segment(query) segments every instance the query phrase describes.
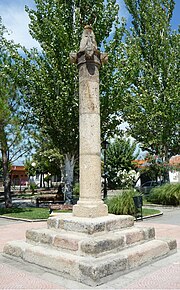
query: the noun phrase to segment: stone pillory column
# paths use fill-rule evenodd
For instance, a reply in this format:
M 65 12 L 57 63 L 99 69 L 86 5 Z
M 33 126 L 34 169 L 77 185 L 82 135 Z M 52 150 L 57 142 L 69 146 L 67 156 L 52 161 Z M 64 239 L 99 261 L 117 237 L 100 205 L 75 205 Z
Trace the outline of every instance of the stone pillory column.
M 70 56 L 71 62 L 77 64 L 79 72 L 79 121 L 80 143 L 80 198 L 77 204 L 73 208 L 73 215 L 79 217 L 93 217 L 108 216 L 108 210 L 101 198 L 101 161 L 100 156 L 101 152 L 100 143 L 100 116 L 99 93 L 99 69 L 102 63 L 107 61 L 107 54 L 100 53 L 97 49 L 97 46 L 94 34 L 91 26 L 85 26 L 80 45 L 80 49 L 78 53 L 71 53 Z

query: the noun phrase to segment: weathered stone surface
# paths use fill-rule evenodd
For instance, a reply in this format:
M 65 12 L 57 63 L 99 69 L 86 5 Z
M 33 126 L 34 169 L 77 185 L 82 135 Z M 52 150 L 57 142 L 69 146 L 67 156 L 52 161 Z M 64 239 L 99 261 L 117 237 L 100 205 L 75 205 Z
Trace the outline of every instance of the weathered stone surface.
M 82 227 L 80 228 L 80 232 L 66 231 L 63 228 L 61 231 L 54 229 L 34 229 L 26 231 L 26 241 L 35 245 L 42 244 L 52 246 L 56 248 L 71 251 L 81 256 L 89 255 L 95 257 L 105 255 L 109 252 L 117 252 L 125 248 L 138 242 L 143 242 L 150 239 L 155 238 L 151 234 L 153 228 L 143 228 L 133 227 L 122 229 L 115 231 L 111 231 L 111 233 L 105 231 L 105 223 L 102 232 L 102 224 L 97 223 L 97 227 L 89 228 L 88 232 L 82 232 Z M 74 230 L 74 224 L 69 227 Z M 90 233 L 95 230 L 95 235 Z M 82 226 L 82 224 L 79 225 Z
M 69 220 L 60 221 L 60 228 L 67 231 L 71 231 L 75 232 L 84 233 L 90 235 L 97 233 L 99 233 L 103 231 L 105 231 L 105 224 L 103 221 L 101 222 L 94 223 L 90 221 L 88 223 L 87 219 L 86 222 L 83 218 L 80 223 L 79 221 L 73 219 L 69 219 Z
M 50 217 L 47 222 L 48 226 L 48 228 L 54 228 L 62 230 L 85 233 L 90 235 L 95 234 L 102 232 L 105 232 L 114 231 L 128 227 L 132 227 L 134 224 L 134 218 L 131 216 L 123 215 L 119 216 L 111 214 L 107 216 L 106 216 L 95 218 L 89 219 L 91 218 L 84 218 L 73 216 L 73 214 L 69 213 L 64 213 L 66 214 L 61 213 L 61 214 L 54 217 Z
M 100 147 L 100 120 L 97 114 L 93 114 L 95 115 L 89 117 L 89 114 L 84 114 L 80 116 L 80 120 L 81 124 L 83 121 L 83 127 L 84 125 L 86 129 L 80 131 L 81 140 L 80 149 L 82 155 L 85 154 L 86 154 L 91 157 L 93 157 L 97 155 L 99 157 Z M 94 130 L 94 126 L 98 128 L 95 130 L 99 130 L 97 133 L 97 136 L 91 133 L 91 130 Z M 95 164 L 91 165 L 91 158 L 88 163 L 86 165 L 85 169 L 88 169 L 89 167 L 94 165 Z M 91 197 L 91 191 L 89 191 L 89 197 Z M 98 142 L 95 141 L 97 141 L 97 137 L 98 138 Z M 81 169 L 84 171 L 84 168 Z M 99 161 L 99 159 L 98 158 L 98 163 Z
M 108 256 L 108 261 L 103 259 L 104 260 L 99 260 L 98 263 L 94 263 L 94 260 L 89 263 L 80 263 L 79 267 L 81 274 L 80 281 L 84 283 L 85 280 L 87 285 L 88 284 L 92 286 L 102 284 L 102 280 L 104 282 L 108 280 L 111 275 L 123 272 L 127 270 L 128 265 L 127 258 L 126 258 L 122 256 L 115 256 L 115 254 L 112 258 L 112 256 Z
M 132 216 L 124 215 L 116 216 L 112 215 L 108 215 L 109 219 L 107 220 L 106 227 L 106 231 L 113 231 L 128 227 L 130 227 L 134 225 L 134 218 Z M 112 220 L 111 218 L 112 216 Z
M 140 241 L 149 239 L 153 239 L 155 236 L 155 231 L 153 235 L 153 233 L 152 228 L 141 228 L 135 227 L 123 231 L 123 233 L 125 237 L 126 244 L 127 246 Z
M 78 276 L 78 261 L 79 259 L 75 256 L 52 249 L 39 246 L 33 246 L 26 248 L 26 249 L 23 256 L 24 260 L 34 264 L 39 265 L 46 268 L 57 271 L 63 275 L 64 275 L 68 274 L 70 277 L 75 278 Z
M 108 57 L 104 53 L 101 57 L 101 53 L 97 50 L 97 46 L 92 28 L 90 26 L 86 26 L 83 32 L 79 52 L 76 54 L 71 52 L 71 61 L 77 64 L 79 72 L 79 130 L 80 148 L 79 152 L 80 160 L 80 197 L 78 203 L 73 208 L 73 215 L 77 217 L 95 218 L 108 215 L 108 210 L 107 205 L 105 205 L 101 198 L 101 162 L 100 117 L 99 85 L 99 69 L 102 62 Z
M 66 236 L 68 235 L 56 235 L 53 241 L 53 246 L 54 246 L 58 248 L 65 249 L 72 251 L 77 251 L 79 247 L 78 245 L 79 243 L 80 238 L 78 236 L 74 237 L 74 235 L 72 238 L 72 235 Z
M 169 245 L 166 242 L 157 240 L 152 240 L 142 244 L 130 247 L 116 253 L 108 253 L 105 256 L 95 257 L 73 255 L 67 252 L 63 252 L 49 247 L 44 247 L 40 245 L 36 246 L 21 241 L 17 242 L 11 242 L 5 247 L 4 252 L 8 255 L 12 255 L 14 252 L 17 257 L 19 253 L 23 260 L 49 269 L 55 271 L 61 275 L 93 286 L 101 284 L 109 280 L 125 273 L 141 265 L 149 263 L 157 259 L 164 257 L 170 253 Z M 22 252 L 18 250 L 22 248 Z
M 83 193 L 83 196 L 80 196 L 80 198 L 77 204 L 73 208 L 73 212 L 74 214 L 74 209 L 75 207 L 81 203 L 81 207 L 85 207 L 87 204 L 88 208 L 91 204 L 99 210 L 100 210 L 99 207 L 103 205 L 105 207 L 107 207 L 103 202 L 101 199 L 101 182 L 100 184 L 101 178 L 102 177 L 98 176 L 95 177 L 96 173 L 93 168 L 94 168 L 94 165 L 98 171 L 102 168 L 101 167 L 99 161 L 99 156 L 94 153 L 95 154 L 82 154 L 80 161 L 80 165 L 82 169 L 81 175 L 82 179 L 81 184 L 81 189 Z M 87 182 L 86 177 L 86 173 L 89 178 Z M 83 216 L 88 218 L 90 216 Z M 78 206 L 78 210 L 79 210 L 79 206 Z M 80 212 L 78 215 L 79 216 Z
M 28 246 L 28 244 L 21 241 L 15 241 L 11 242 L 8 242 L 4 247 L 3 252 L 8 254 L 9 255 L 16 257 L 22 258 L 23 260 L 23 254 L 25 250 Z
M 87 239 L 82 241 L 80 245 L 80 250 L 87 255 L 91 255 L 96 257 L 99 255 L 103 255 L 108 253 L 106 252 L 115 251 L 113 250 L 117 251 L 121 249 L 125 246 L 125 239 L 123 235 L 118 236 L 118 235 L 113 234 L 111 235 L 106 235 L 102 237 Z
M 106 252 L 111 252 L 115 253 L 120 251 L 139 242 L 143 243 L 148 240 L 154 239 L 154 236 L 151 235 L 152 231 L 152 228 L 143 229 L 143 228 L 134 227 L 127 229 L 123 229 L 119 231 L 115 231 L 97 236 L 98 237 L 92 237 L 88 239 L 82 239 L 82 241 L 80 244 L 80 249 L 83 253 L 97 257 L 100 255 L 105 255 L 108 253 Z
M 32 230 L 27 230 L 26 233 L 26 238 L 28 242 L 40 243 L 47 244 L 52 244 L 53 240 L 55 236 L 55 232 L 51 231 L 47 229 L 30 229 Z
M 160 257 L 162 257 L 168 254 L 169 252 L 169 248 L 167 243 L 163 241 L 157 240 L 151 240 L 153 241 L 148 241 L 147 243 L 139 245 L 136 246 L 136 251 L 132 251 L 131 247 L 130 249 L 129 247 L 126 252 L 128 256 L 128 262 L 129 266 L 128 267 L 129 269 L 134 268 L 135 268 L 138 266 L 156 259 Z
M 85 204 L 85 206 L 82 202 L 82 199 L 80 199 L 77 204 L 73 206 L 73 213 L 75 216 L 82 217 L 94 218 L 99 217 L 103 217 L 107 215 L 108 213 L 108 209 L 107 205 L 103 204 L 104 203 L 99 203 L 99 206 L 98 203 L 92 204 L 90 202 Z M 95 183 L 91 185 L 94 187 Z
M 168 245 L 170 250 L 172 251 L 177 249 L 177 241 L 173 239 L 172 240 L 168 238 L 167 238 L 162 239 L 166 242 L 167 242 Z
M 90 119 L 90 117 L 93 117 L 92 121 L 93 125 L 95 120 L 94 118 L 98 119 L 98 123 L 99 123 L 99 119 L 98 117 L 100 113 L 99 100 L 99 86 L 98 79 L 99 73 L 95 67 L 95 72 L 98 76 L 93 76 L 89 75 L 89 74 L 86 67 L 81 67 L 79 72 L 80 82 L 80 88 L 79 92 L 80 96 L 80 105 L 81 103 L 80 110 L 80 115 L 83 119 L 89 117 L 88 119 Z M 87 74 L 87 78 L 83 76 L 83 74 Z M 89 116 L 89 114 L 93 114 L 91 113 L 95 114 L 93 116 Z M 84 124 L 80 123 L 81 127 L 82 126 Z M 98 131 L 100 128 L 97 127 Z M 86 114 L 86 116 L 83 115 Z M 82 121 L 81 118 L 80 121 Z
M 154 239 L 155 237 L 155 229 L 152 227 L 143 229 L 144 231 L 145 239 Z
M 47 227 L 49 228 L 58 229 L 60 221 L 61 218 L 59 214 L 54 215 L 56 216 L 51 216 L 47 221 Z

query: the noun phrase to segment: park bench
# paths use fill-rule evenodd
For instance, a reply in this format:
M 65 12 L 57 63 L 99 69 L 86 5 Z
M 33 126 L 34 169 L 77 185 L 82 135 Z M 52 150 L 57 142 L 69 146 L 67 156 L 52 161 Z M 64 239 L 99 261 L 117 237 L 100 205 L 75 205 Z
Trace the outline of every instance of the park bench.
M 36 199 L 36 207 L 39 207 L 40 204 L 59 203 L 64 203 L 64 195 L 62 194 L 45 194 L 47 195 L 43 195 L 37 198 Z
M 73 206 L 72 204 L 50 204 L 49 207 L 49 213 L 51 214 L 53 210 L 72 210 Z

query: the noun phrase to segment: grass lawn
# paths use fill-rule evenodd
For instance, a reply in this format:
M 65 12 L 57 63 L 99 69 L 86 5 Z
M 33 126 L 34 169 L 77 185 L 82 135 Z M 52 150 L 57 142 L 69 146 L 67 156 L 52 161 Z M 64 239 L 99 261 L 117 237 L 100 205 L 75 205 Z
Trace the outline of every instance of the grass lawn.
M 8 209 L 4 208 L 0 208 L 0 215 L 5 216 L 18 218 L 27 219 L 47 219 L 49 216 L 49 209 L 47 208 L 42 208 L 29 207 L 25 208 L 10 208 Z M 159 210 L 143 208 L 143 216 L 146 216 L 160 213 L 160 211 Z M 62 212 L 66 212 L 68 211 L 64 211 Z M 59 212 L 61 211 L 56 211 Z
M 49 216 L 49 209 L 47 208 L 42 208 L 29 207 L 25 208 L 7 208 L 9 209 L 4 208 L 0 208 L 0 215 L 5 216 L 18 218 L 29 219 L 47 219 Z
M 144 217 L 145 216 L 151 215 L 158 214 L 160 213 L 160 210 L 153 209 L 149 208 L 143 208 L 142 212 Z

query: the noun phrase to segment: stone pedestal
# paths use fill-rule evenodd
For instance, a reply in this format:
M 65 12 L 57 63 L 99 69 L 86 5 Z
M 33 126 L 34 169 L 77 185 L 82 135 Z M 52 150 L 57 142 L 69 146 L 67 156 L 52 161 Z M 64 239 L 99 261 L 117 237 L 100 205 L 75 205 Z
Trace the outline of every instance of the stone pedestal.
M 75 217 L 71 214 L 60 214 L 55 217 L 49 218 L 47 222 L 47 229 L 34 229 L 26 231 L 26 242 L 22 241 L 15 241 L 7 243 L 4 248 L 4 254 L 9 257 L 13 257 L 45 268 L 63 277 L 81 282 L 88 285 L 94 286 L 99 285 L 118 277 L 142 265 L 146 265 L 166 256 L 176 251 L 176 241 L 172 240 L 156 240 L 154 228 L 143 228 L 134 226 L 134 221 L 132 216 L 120 216 L 110 215 L 93 219 L 87 218 Z

